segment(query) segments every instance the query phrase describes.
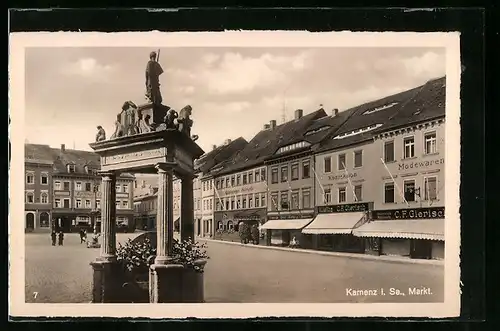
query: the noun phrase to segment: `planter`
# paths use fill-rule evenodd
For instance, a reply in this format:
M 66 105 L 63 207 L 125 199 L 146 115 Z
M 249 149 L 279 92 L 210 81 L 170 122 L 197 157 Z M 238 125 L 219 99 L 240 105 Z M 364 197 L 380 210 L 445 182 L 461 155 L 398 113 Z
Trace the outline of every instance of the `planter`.
M 185 267 L 183 272 L 182 283 L 182 292 L 183 302 L 188 303 L 204 303 L 204 272 L 197 271 L 192 268 Z M 198 266 L 203 270 L 208 260 L 199 260 L 194 263 Z
M 123 280 L 121 297 L 121 301 L 125 303 L 149 303 L 149 269 L 142 269 L 132 272 L 125 272 Z

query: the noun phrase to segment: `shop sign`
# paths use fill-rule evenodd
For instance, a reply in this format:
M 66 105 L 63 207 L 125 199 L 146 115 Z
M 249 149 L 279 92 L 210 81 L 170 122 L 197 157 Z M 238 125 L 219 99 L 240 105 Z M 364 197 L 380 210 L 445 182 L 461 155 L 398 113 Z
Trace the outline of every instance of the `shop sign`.
M 322 206 L 318 206 L 318 213 L 332 213 L 353 212 L 362 212 L 367 211 L 371 208 L 369 208 L 369 203 L 355 203 L 353 204 L 344 204 L 334 205 Z
M 404 163 L 399 163 L 398 166 L 398 170 L 401 171 L 403 170 L 418 169 L 426 168 L 431 166 L 436 165 L 444 164 L 444 158 L 443 158 L 435 160 L 419 161 Z
M 349 174 L 344 173 L 337 175 L 330 175 L 329 174 L 328 179 L 332 181 L 343 180 L 352 179 L 357 177 L 357 173 L 355 172 L 353 173 L 347 173 Z
M 267 217 L 269 221 L 270 220 L 276 220 L 280 219 L 284 220 L 298 219 L 303 219 L 312 218 L 315 216 L 312 214 L 301 214 L 303 215 L 297 214 L 287 214 L 283 215 L 270 215 Z
M 428 208 L 409 208 L 405 209 L 383 210 L 376 210 L 372 212 L 372 216 L 374 220 L 387 220 L 410 219 L 443 219 L 445 216 L 445 207 L 430 207 Z

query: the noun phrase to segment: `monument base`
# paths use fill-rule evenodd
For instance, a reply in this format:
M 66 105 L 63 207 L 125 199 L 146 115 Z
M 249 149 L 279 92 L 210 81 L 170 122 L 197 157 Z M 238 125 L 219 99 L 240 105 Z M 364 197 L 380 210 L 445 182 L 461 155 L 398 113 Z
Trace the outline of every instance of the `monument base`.
M 120 302 L 120 296 L 122 284 L 122 277 L 121 275 L 122 271 L 120 265 L 115 261 L 107 261 L 97 260 L 90 263 L 93 269 L 92 296 L 92 303 L 115 303 Z
M 153 264 L 150 268 L 150 279 L 149 283 L 150 293 L 150 303 L 204 303 L 204 273 L 195 271 L 194 269 L 185 267 L 179 264 Z M 203 267 L 207 261 L 200 261 L 199 264 Z

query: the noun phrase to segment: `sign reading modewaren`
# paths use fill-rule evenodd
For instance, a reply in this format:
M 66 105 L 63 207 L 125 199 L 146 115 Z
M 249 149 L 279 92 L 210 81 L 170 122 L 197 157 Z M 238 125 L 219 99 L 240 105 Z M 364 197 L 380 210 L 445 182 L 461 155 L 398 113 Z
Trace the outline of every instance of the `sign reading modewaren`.
M 423 161 L 419 161 L 404 163 L 399 163 L 398 165 L 398 169 L 399 171 L 413 169 L 417 169 L 431 167 L 429 166 L 444 164 L 444 158 L 439 159 Z
M 386 220 L 409 219 L 441 219 L 445 217 L 445 207 L 430 207 L 428 208 L 411 208 L 405 209 L 383 210 L 374 210 L 372 214 L 373 219 L 380 220 Z
M 356 203 L 352 204 L 343 204 L 337 205 L 319 206 L 318 209 L 318 213 L 331 213 L 352 212 L 357 212 L 368 211 L 369 209 L 369 203 Z

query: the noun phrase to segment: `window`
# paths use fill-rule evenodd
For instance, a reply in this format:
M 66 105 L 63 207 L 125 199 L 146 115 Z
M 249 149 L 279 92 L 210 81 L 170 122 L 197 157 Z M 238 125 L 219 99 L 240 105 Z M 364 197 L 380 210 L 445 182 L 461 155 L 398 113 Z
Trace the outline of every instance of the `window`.
M 282 167 L 281 168 L 281 182 L 287 182 L 288 180 L 288 167 L 286 166 Z
M 427 154 L 432 154 L 437 152 L 437 139 L 436 132 L 432 132 L 430 133 L 426 133 L 424 137 L 424 153 Z
M 64 199 L 63 202 L 63 208 L 70 208 L 70 199 Z
M 58 198 L 57 197 L 54 201 L 54 204 L 55 208 L 61 208 L 61 200 Z
M 354 188 L 355 197 L 355 201 L 360 201 L 364 200 L 362 198 L 362 185 L 356 185 Z
M 257 193 L 257 195 L 255 195 L 255 206 L 256 208 L 260 207 L 260 197 Z
M 70 189 L 70 182 L 66 181 L 63 183 L 63 190 L 65 191 L 69 191 Z
M 229 200 L 225 200 L 225 210 L 229 210 L 230 208 L 230 201 Z
M 129 208 L 129 204 L 128 200 L 123 200 L 122 202 L 122 206 L 124 209 L 128 209 Z
M 44 173 L 42 174 L 41 175 L 41 184 L 44 185 L 48 185 L 48 175 Z
M 289 205 L 288 195 L 288 191 L 282 191 L 280 194 L 280 204 L 281 210 L 288 210 L 290 206 Z
M 237 175 L 236 178 L 236 185 L 240 185 L 241 183 L 241 175 Z
M 358 150 L 360 151 L 354 151 L 354 167 L 357 168 L 362 167 L 363 162 L 362 161 L 362 150 Z
M 302 164 L 302 177 L 303 179 L 310 178 L 310 162 L 308 161 L 304 161 Z
M 266 181 L 267 180 L 266 175 L 266 169 L 264 168 L 265 169 L 261 169 L 260 174 L 261 179 L 262 181 Z
M 231 200 L 231 210 L 234 210 L 235 208 L 235 202 L 234 198 L 232 199 Z
M 26 176 L 26 184 L 34 184 L 34 174 L 32 173 L 27 173 Z
M 415 148 L 414 141 L 414 137 L 408 137 L 404 139 L 404 158 L 413 158 L 415 154 Z
M 239 195 L 236 199 L 236 201 L 237 209 L 241 209 L 242 207 L 241 201 L 242 197 L 240 196 Z
M 41 195 L 41 199 L 40 199 L 42 204 L 48 204 L 48 194 L 46 193 L 42 193 Z
M 61 190 L 61 182 L 59 181 L 54 181 L 54 190 Z
M 331 157 L 329 156 L 324 158 L 324 172 L 327 173 L 331 172 L 332 168 L 331 170 Z
M 272 211 L 276 211 L 278 208 L 278 194 L 277 192 L 273 192 L 271 195 L 271 202 L 270 200 L 271 205 L 271 209 Z
M 328 204 L 331 203 L 331 188 L 326 188 L 324 189 L 324 193 L 323 200 L 324 204 Z
M 248 175 L 248 183 L 251 184 L 253 183 L 253 174 L 251 171 Z
M 384 143 L 384 161 L 387 162 L 391 162 L 395 161 L 394 148 L 394 141 L 389 141 Z
M 300 209 L 299 202 L 299 192 L 297 191 L 293 191 L 291 194 L 291 208 L 292 210 L 296 210 Z
M 229 188 L 230 186 L 230 177 L 226 177 L 225 182 L 226 188 Z
M 395 186 L 393 182 L 389 182 L 391 183 L 385 183 L 384 186 L 384 202 L 387 203 L 394 203 L 395 201 Z
M 28 192 L 27 194 L 26 192 L 26 203 L 34 203 L 34 194 L 32 192 Z
M 247 198 L 245 195 L 242 200 L 242 208 L 245 208 L 243 209 L 247 208 Z
M 261 197 L 261 207 L 265 207 L 266 205 L 266 194 L 262 194 Z
M 291 180 L 298 180 L 299 178 L 299 165 L 297 164 L 292 164 L 291 167 Z
M 245 185 L 247 184 L 247 174 L 243 174 L 242 177 L 242 184 Z
M 346 165 L 346 155 L 344 154 L 339 154 L 338 157 L 338 170 L 344 170 Z
M 121 206 L 120 201 L 115 201 L 115 205 L 117 209 L 121 209 Z
M 212 181 L 211 179 L 208 183 L 208 187 L 209 185 L 208 189 L 211 190 L 212 190 L 212 184 L 213 186 Z
M 216 203 L 216 210 L 221 210 L 221 204 L 219 200 L 217 200 Z
M 233 230 L 233 222 L 232 221 L 228 221 L 227 225 L 228 229 L 229 230 Z
M 88 191 L 92 191 L 91 185 L 92 187 L 91 183 L 85 183 L 85 191 L 90 192 Z
M 85 208 L 86 208 L 90 209 L 91 207 L 91 200 L 87 199 L 85 201 Z
M 303 189 L 302 192 L 302 208 L 305 209 L 310 208 L 311 206 L 311 198 L 310 189 Z
M 248 206 L 249 208 L 253 208 L 254 207 L 253 202 L 253 197 L 249 197 L 248 202 Z
M 234 187 L 235 185 L 235 176 L 232 176 L 231 179 L 231 186 Z
M 75 190 L 80 191 L 82 190 L 82 182 L 76 182 L 76 186 Z
M 80 199 L 76 199 L 76 208 L 82 208 L 82 200 Z
M 121 187 L 120 184 L 116 184 L 115 188 L 116 190 L 116 192 L 120 192 Z
M 346 202 L 346 188 L 344 187 L 339 187 L 338 190 L 338 201 L 339 203 L 343 203 Z
M 415 181 L 413 180 L 405 180 L 404 183 L 404 194 L 405 200 L 409 202 L 414 201 L 415 201 Z
M 213 208 L 213 201 L 211 198 L 209 201 L 209 210 L 212 210 Z
M 437 178 L 435 177 L 428 177 L 424 179 L 424 190 L 425 188 L 424 196 L 424 200 L 436 200 L 437 198 Z
M 128 184 L 123 184 L 122 188 L 122 192 L 124 193 L 128 193 Z
M 256 170 L 254 175 L 255 179 L 255 182 L 260 182 L 261 180 L 260 175 L 260 171 L 258 170 Z
M 271 183 L 276 184 L 274 183 L 278 183 L 278 168 L 272 168 L 271 171 Z
M 74 173 L 75 171 L 75 165 L 73 164 L 68 164 L 67 167 L 69 173 Z
M 98 198 L 96 201 L 96 209 L 100 209 L 100 201 Z

